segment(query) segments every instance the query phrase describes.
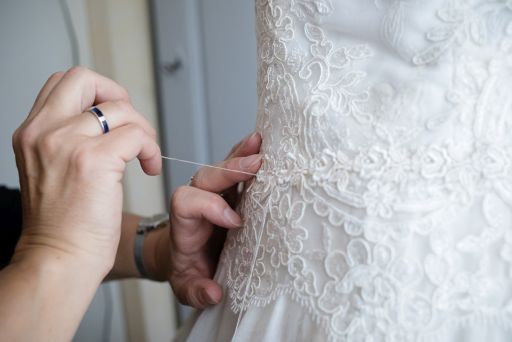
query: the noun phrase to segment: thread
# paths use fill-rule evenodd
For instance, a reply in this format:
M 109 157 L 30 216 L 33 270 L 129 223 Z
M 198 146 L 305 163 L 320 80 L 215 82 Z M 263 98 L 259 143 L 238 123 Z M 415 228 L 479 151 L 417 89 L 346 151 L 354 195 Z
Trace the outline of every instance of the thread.
M 161 158 L 167 160 L 179 162 L 198 166 L 211 168 L 225 171 L 230 172 L 237 173 L 254 176 L 258 175 L 253 173 L 243 171 L 230 169 L 208 164 L 205 164 L 187 160 L 170 157 L 164 156 L 162 154 Z
M 249 291 L 249 288 L 251 284 L 254 270 L 257 261 L 258 251 L 260 247 L 263 234 L 263 226 L 258 235 L 256 246 L 254 250 L 254 254 L 252 258 L 251 264 L 251 268 L 249 273 L 249 277 L 245 288 L 244 295 L 242 303 L 237 319 L 237 321 L 233 335 L 230 342 L 235 342 L 238 331 L 244 312 Z M 263 207 L 261 203 L 257 201 L 254 202 L 263 210 L 263 217 L 266 217 L 268 212 L 268 207 Z

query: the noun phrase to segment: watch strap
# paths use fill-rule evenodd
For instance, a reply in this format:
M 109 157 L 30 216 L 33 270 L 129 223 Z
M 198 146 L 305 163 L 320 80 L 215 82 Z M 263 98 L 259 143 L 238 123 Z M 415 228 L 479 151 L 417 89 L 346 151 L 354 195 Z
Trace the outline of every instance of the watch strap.
M 135 238 L 134 255 L 135 263 L 138 271 L 141 276 L 145 278 L 148 278 L 149 276 L 146 270 L 143 259 L 143 249 L 144 245 L 145 235 L 144 233 L 142 234 L 136 234 Z
M 135 237 L 134 248 L 134 260 L 138 271 L 141 276 L 145 278 L 149 278 L 149 273 L 148 273 L 144 263 L 143 253 L 144 245 L 145 238 L 147 234 L 157 229 L 164 228 L 169 220 L 169 216 L 166 212 L 165 214 L 158 214 L 151 217 L 142 218 L 139 222 Z

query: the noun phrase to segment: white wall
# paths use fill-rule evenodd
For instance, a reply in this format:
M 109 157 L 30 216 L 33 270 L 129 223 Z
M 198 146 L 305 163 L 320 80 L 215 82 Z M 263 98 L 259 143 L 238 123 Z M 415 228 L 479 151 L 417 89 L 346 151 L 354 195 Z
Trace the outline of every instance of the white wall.
M 18 178 L 11 146 L 11 137 L 12 133 L 24 119 L 30 109 L 34 99 L 43 83 L 53 71 L 69 68 L 72 64 L 69 42 L 66 32 L 63 17 L 57 1 L 4 0 L 0 2 L 0 99 L 1 107 L 0 120 L 0 155 L 2 162 L 0 166 L 0 182 L 13 186 L 18 186 Z

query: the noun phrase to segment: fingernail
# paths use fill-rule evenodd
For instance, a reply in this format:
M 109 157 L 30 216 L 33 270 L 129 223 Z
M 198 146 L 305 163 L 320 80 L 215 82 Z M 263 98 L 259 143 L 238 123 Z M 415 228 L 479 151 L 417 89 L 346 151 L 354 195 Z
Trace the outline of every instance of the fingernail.
M 217 304 L 217 301 L 212 298 L 210 294 L 205 290 L 207 289 L 203 289 L 203 298 L 204 298 L 206 303 L 211 304 L 209 305 Z
M 258 135 L 259 137 L 259 133 L 257 132 L 253 132 L 249 137 L 247 140 L 248 141 L 255 139 Z
M 255 166 L 259 163 L 261 162 L 262 156 L 261 154 L 255 154 L 257 155 L 252 155 L 244 158 L 240 160 L 240 166 L 241 168 L 246 170 L 250 169 Z
M 253 132 L 244 138 L 242 146 L 244 146 L 252 142 L 259 134 L 258 132 Z
M 227 207 L 226 209 L 225 207 L 224 214 L 225 218 L 232 224 L 237 227 L 239 227 L 242 225 L 242 221 L 240 217 L 229 207 Z

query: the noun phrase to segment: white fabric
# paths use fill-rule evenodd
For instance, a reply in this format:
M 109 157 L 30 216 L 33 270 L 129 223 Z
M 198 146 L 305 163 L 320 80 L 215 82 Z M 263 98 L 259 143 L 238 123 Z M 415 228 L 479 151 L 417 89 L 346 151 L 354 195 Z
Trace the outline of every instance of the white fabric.
M 226 289 L 224 303 L 202 312 L 189 336 L 190 341 L 386 341 L 511 341 L 512 333 L 512 0 L 256 0 L 259 68 L 259 103 L 258 130 L 263 134 L 264 165 L 256 181 L 251 184 L 240 208 L 246 227 L 229 234 L 216 277 Z

